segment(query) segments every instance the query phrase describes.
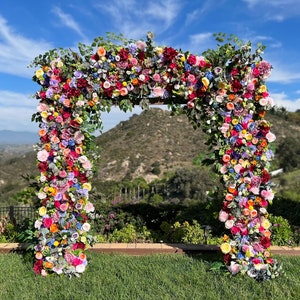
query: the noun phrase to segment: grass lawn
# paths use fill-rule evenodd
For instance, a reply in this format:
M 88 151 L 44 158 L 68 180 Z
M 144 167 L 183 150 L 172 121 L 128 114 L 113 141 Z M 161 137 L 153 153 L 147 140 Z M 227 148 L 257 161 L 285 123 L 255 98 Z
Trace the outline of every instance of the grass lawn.
M 286 274 L 273 280 L 259 283 L 246 276 L 228 276 L 220 271 L 213 272 L 209 270 L 212 257 L 199 255 L 194 257 L 183 255 L 173 255 L 131 256 L 112 254 L 89 253 L 90 263 L 86 272 L 79 278 L 68 279 L 64 276 L 49 276 L 44 278 L 33 273 L 31 264 L 25 261 L 20 254 L 0 254 L 0 300 L 19 300 L 23 299 L 34 300 L 44 299 L 75 300 L 85 300 L 89 299 L 102 300 L 133 300 L 137 299 L 144 300 L 150 299 L 161 300 L 173 299 L 204 300 L 264 299 L 281 300 L 300 299 L 300 257 L 277 257 L 283 263 Z

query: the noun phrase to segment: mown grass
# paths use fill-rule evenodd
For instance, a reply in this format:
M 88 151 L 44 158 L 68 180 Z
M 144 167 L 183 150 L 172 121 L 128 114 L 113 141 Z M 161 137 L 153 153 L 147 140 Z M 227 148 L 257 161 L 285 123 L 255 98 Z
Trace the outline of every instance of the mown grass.
M 300 291 L 300 257 L 278 257 L 283 263 L 286 274 L 273 280 L 259 283 L 246 276 L 228 276 L 222 271 L 210 271 L 211 260 L 204 256 L 193 257 L 178 255 L 159 255 L 134 257 L 132 256 L 94 253 L 89 255 L 90 259 L 89 269 L 79 278 L 68 279 L 64 276 L 51 276 L 44 278 L 33 273 L 29 262 L 25 262 L 22 256 L 14 254 L 0 254 L 0 299 L 7 300 L 21 299 L 36 300 L 41 299 L 80 300 L 84 299 L 97 300 L 133 300 L 137 299 L 146 300 L 165 300 L 182 299 L 195 300 L 210 299 L 214 300 L 223 299 L 274 299 L 278 300 L 299 299 Z

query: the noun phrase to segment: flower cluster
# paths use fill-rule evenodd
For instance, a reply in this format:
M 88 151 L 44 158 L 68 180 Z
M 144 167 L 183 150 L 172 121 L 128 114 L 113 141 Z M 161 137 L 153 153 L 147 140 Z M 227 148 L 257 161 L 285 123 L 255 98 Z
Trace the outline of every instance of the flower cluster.
M 177 50 L 171 47 L 158 47 L 153 44 L 152 36 L 149 32 L 146 41 L 132 41 L 124 46 L 115 45 L 109 42 L 94 42 L 92 46 L 96 47 L 96 51 L 91 52 L 92 47 L 81 48 L 81 56 L 71 51 L 51 51 L 35 59 L 34 65 L 40 67 L 32 79 L 41 85 L 41 89 L 35 96 L 40 101 L 34 119 L 40 123 L 40 142 L 37 155 L 38 162 L 40 189 L 37 194 L 41 202 L 39 217 L 35 224 L 39 241 L 35 248 L 36 262 L 33 269 L 44 276 L 51 272 L 73 275 L 83 272 L 87 263 L 84 251 L 94 240 L 88 233 L 90 229 L 89 216 L 95 208 L 89 201 L 90 181 L 93 162 L 87 155 L 92 138 L 89 133 L 92 124 L 101 125 L 100 112 L 114 104 L 125 110 L 134 105 L 142 105 L 143 101 L 168 103 L 180 110 L 179 104 L 186 104 L 184 109 L 192 124 L 202 124 L 214 143 L 219 145 L 215 164 L 223 179 L 226 190 L 224 203 L 220 215 L 220 219 L 229 231 L 229 236 L 225 235 L 221 248 L 229 270 L 234 274 L 238 272 L 246 273 L 253 277 L 267 279 L 274 275 L 276 263 L 269 253 L 271 229 L 266 208 L 274 196 L 270 186 L 269 163 L 273 154 L 268 144 L 276 139 L 270 128 L 270 124 L 264 120 L 265 111 L 273 105 L 263 81 L 270 75 L 271 65 L 260 58 L 258 50 L 254 56 L 248 44 L 238 49 L 227 44 L 212 53 L 220 57 L 216 61 L 212 54 L 204 57 Z

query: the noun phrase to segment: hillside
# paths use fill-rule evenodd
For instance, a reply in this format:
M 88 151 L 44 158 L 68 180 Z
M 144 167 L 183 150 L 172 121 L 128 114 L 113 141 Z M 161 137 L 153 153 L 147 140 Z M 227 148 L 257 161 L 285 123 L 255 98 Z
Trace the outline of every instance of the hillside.
M 179 168 L 190 168 L 194 159 L 201 153 L 205 152 L 208 148 L 205 144 L 205 137 L 201 130 L 194 130 L 188 122 L 186 116 L 170 116 L 170 112 L 156 108 L 152 108 L 143 112 L 139 115 L 134 115 L 127 121 L 123 121 L 114 128 L 104 133 L 96 138 L 96 142 L 101 148 L 101 160 L 98 173 L 94 180 L 98 182 L 109 180 L 113 180 L 118 181 L 127 178 L 143 177 L 148 181 L 155 179 L 158 175 L 162 177 L 165 172 L 172 172 Z M 28 183 L 21 176 L 27 174 L 34 175 L 38 174 L 35 161 L 36 154 L 32 151 L 14 155 L 10 151 L 9 153 L 1 152 L 0 161 L 0 205 L 11 201 L 13 195 L 17 192 L 22 190 Z M 272 124 L 272 131 L 276 134 L 277 138 L 275 146 L 279 144 L 287 137 L 292 137 L 296 142 L 300 137 L 300 126 L 275 115 L 271 114 L 266 117 Z M 153 172 L 154 167 L 159 168 L 160 172 Z M 276 166 L 276 160 L 274 160 L 274 166 Z

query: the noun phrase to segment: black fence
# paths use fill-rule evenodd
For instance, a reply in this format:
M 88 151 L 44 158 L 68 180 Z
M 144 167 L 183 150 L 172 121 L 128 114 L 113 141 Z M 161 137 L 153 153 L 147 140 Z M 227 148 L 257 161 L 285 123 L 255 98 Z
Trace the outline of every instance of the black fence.
M 33 220 L 37 218 L 37 215 L 36 208 L 29 206 L 9 206 L 5 207 L 0 207 L 0 218 L 5 217 L 7 217 L 9 222 L 15 225 L 15 226 L 20 225 L 21 225 L 24 220 L 28 218 L 29 219 Z

